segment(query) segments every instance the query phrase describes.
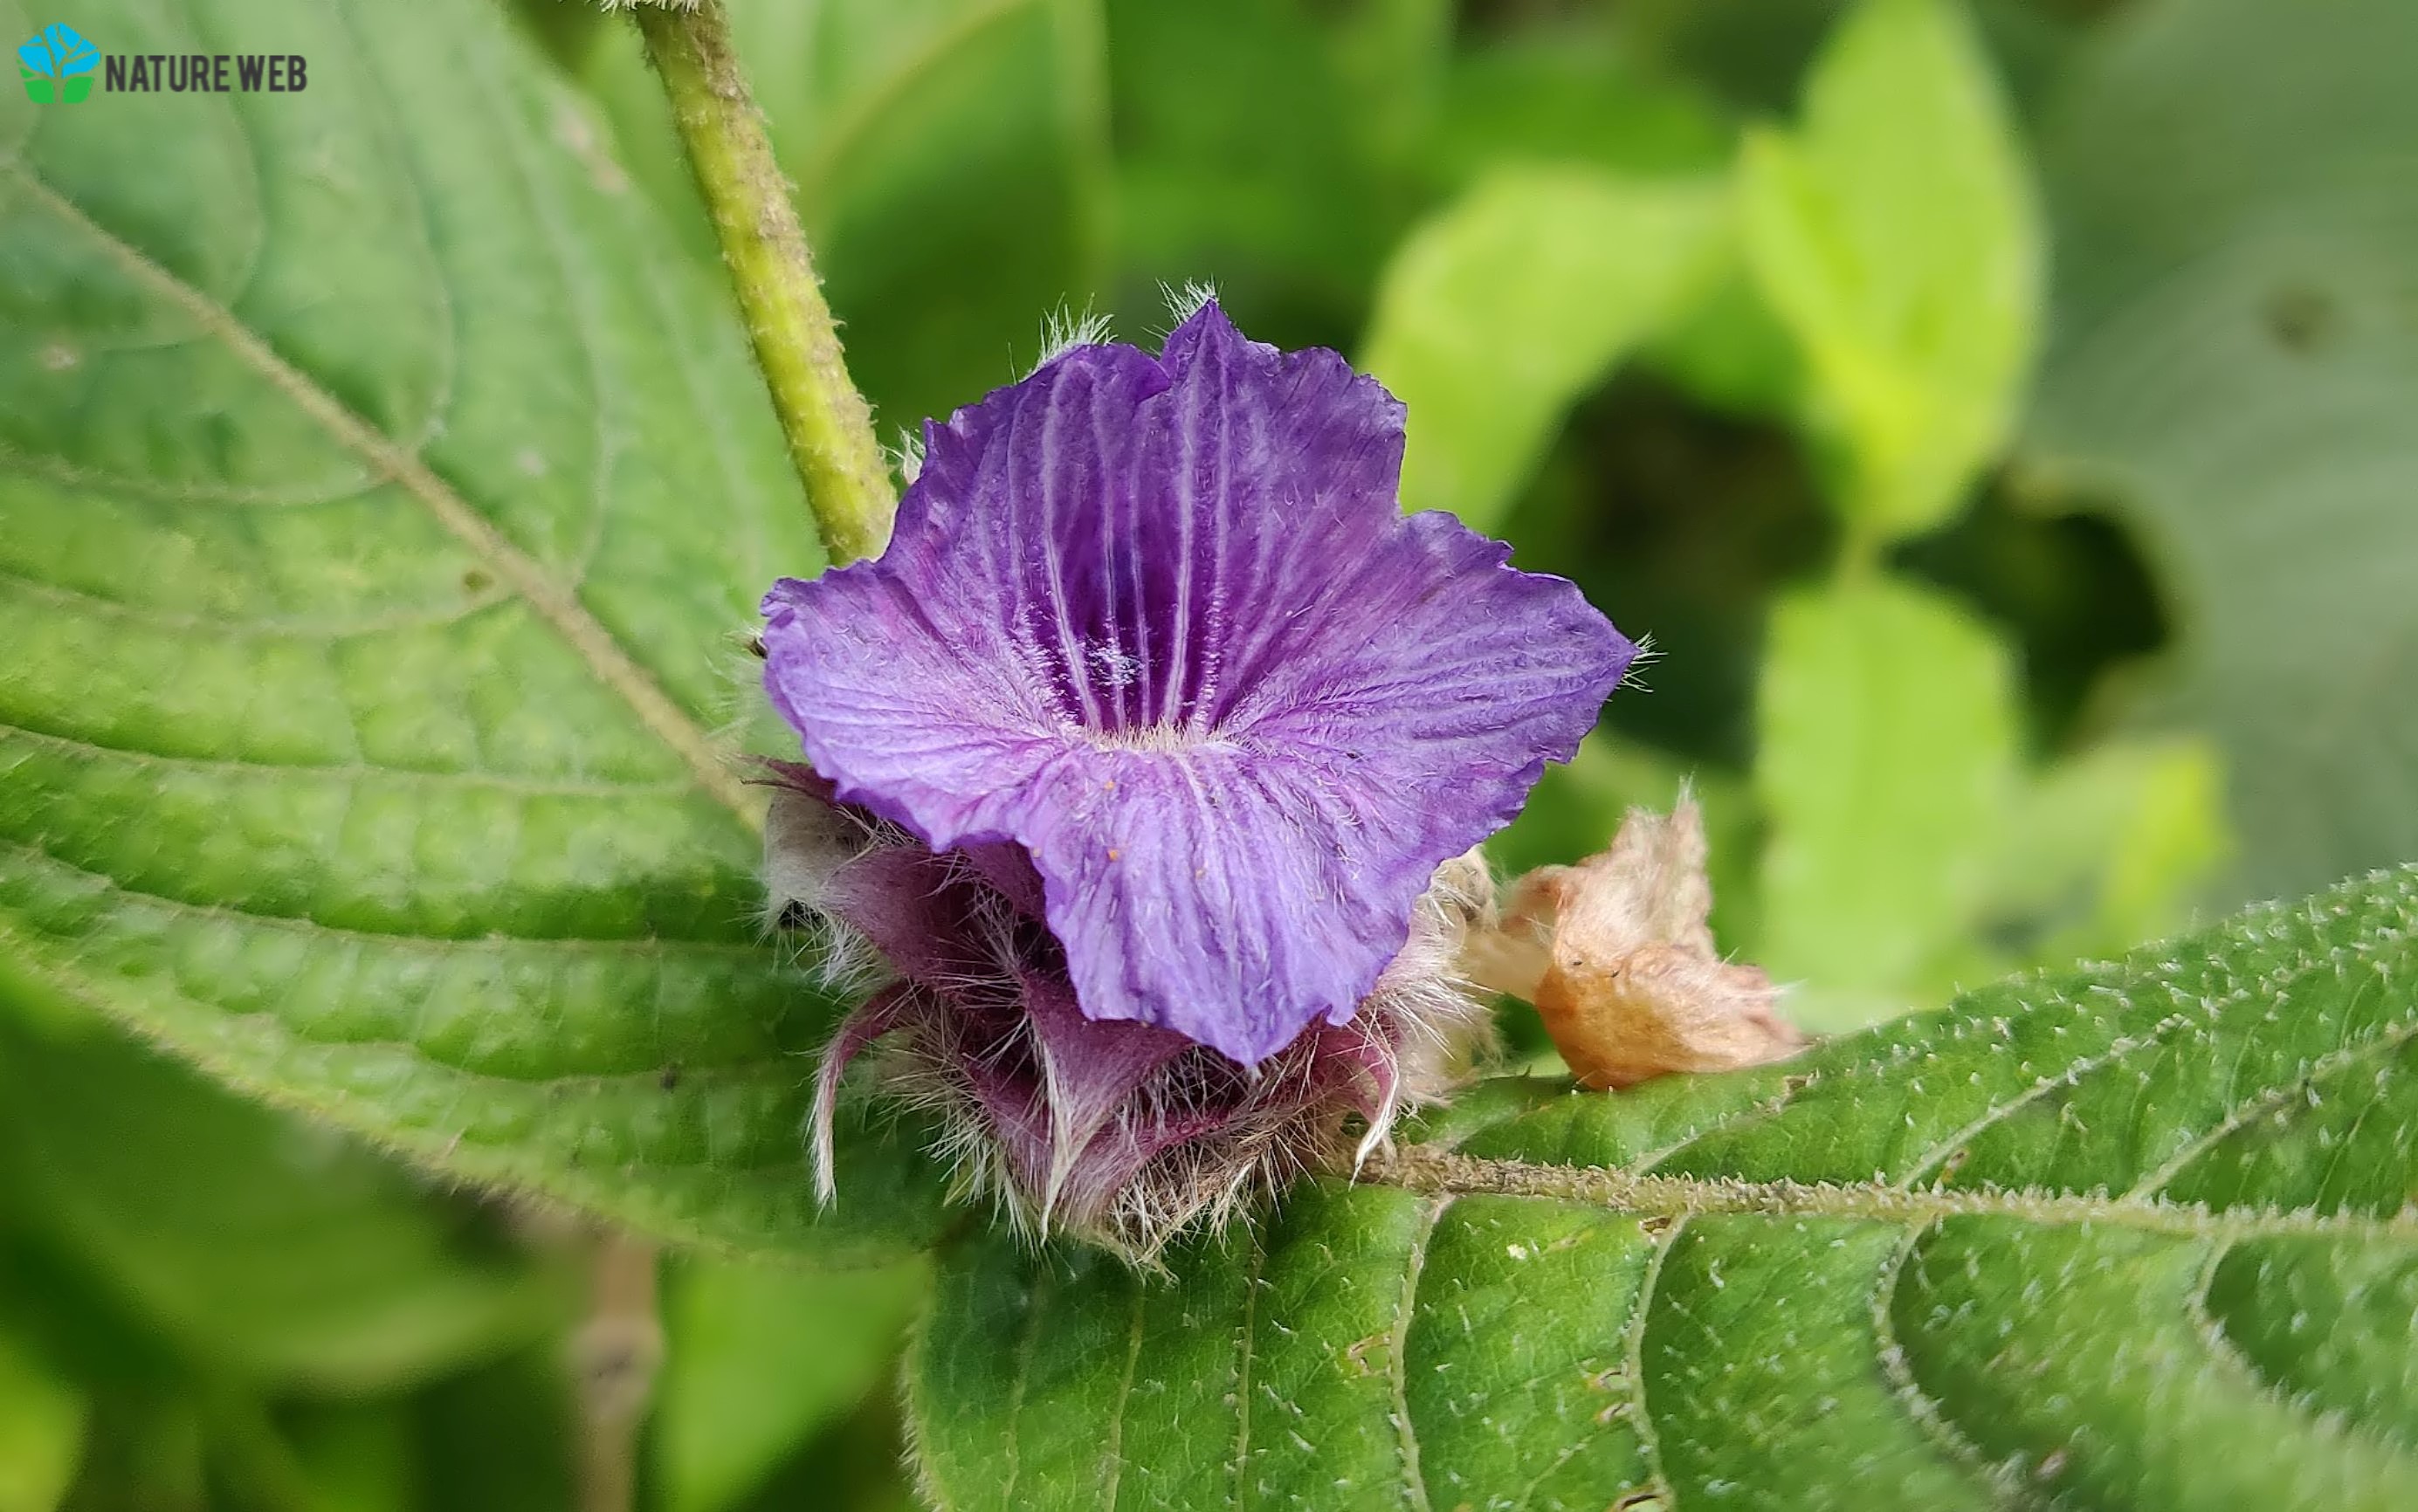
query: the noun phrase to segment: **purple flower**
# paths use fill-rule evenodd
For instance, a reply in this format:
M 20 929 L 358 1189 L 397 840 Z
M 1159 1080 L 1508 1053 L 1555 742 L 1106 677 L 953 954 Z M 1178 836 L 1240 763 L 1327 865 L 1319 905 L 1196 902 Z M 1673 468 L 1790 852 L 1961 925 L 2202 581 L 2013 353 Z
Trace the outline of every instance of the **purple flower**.
M 1165 1065 L 1196 1043 L 1247 1069 L 1307 1041 L 1312 1025 L 1348 1025 L 1411 937 L 1416 909 L 1439 867 L 1510 819 L 1548 759 L 1569 759 L 1635 650 L 1567 581 L 1511 570 L 1507 549 L 1440 513 L 1398 512 L 1403 407 L 1331 351 L 1285 352 L 1244 339 L 1212 302 L 1172 332 L 1160 357 L 1120 344 L 1079 345 L 926 433 L 926 456 L 880 558 L 775 586 L 765 601 L 766 688 L 837 804 L 894 827 L 986 890 L 925 939 L 877 939 L 911 985 L 932 939 L 998 939 L 1002 898 L 1036 938 L 990 953 L 981 970 L 1017 982 L 1018 1011 L 1068 1061 L 1115 1060 L 1094 1032 L 1120 1019 L 1163 1031 L 1127 1059 Z

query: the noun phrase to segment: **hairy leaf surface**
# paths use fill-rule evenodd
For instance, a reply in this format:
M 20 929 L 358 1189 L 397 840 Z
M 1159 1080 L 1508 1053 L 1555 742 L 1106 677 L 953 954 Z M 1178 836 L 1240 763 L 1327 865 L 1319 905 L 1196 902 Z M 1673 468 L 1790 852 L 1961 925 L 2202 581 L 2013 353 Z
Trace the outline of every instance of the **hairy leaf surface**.
M 1755 1074 L 1660 1081 L 1624 1095 L 1574 1094 L 1556 1082 L 1499 1081 L 1465 1098 L 1355 1184 L 1324 1181 L 1296 1192 L 1261 1230 L 1194 1247 L 1153 1277 L 1092 1256 L 1027 1256 L 1002 1235 L 954 1254 L 910 1379 L 926 1474 L 949 1507 L 1848 1507 L 2397 1508 L 2418 1504 L 2418 1426 L 2408 1408 L 2418 1296 L 2418 867 L 2373 877 L 2105 965 L 2004 984 Z
M 241 1087 L 316 1112 L 453 1174 L 541 1190 L 668 1233 L 757 1247 L 819 1244 L 798 1138 L 807 1065 L 830 1007 L 758 932 L 753 871 L 759 804 L 734 758 L 753 667 L 733 641 L 763 583 L 819 560 L 766 405 L 723 304 L 654 224 L 583 116 L 489 8 L 465 0 L 409 7 L 217 0 L 167 8 L 128 0 L 87 16 L 109 51 L 218 53 L 273 44 L 311 59 L 303 94 L 113 94 L 74 111 L 0 107 L 0 991 L 97 1007 Z M 882 1226 L 870 1196 L 908 1185 L 875 1174 L 854 1212 Z

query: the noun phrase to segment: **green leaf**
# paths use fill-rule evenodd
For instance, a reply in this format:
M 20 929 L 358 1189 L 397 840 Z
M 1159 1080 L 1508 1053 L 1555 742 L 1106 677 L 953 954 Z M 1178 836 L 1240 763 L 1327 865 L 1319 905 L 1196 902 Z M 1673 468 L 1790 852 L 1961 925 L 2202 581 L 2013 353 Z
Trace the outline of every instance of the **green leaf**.
M 2418 854 L 2418 787 L 2409 780 L 2418 725 L 2418 595 L 2417 428 L 2418 349 L 2406 273 L 2418 258 L 2418 220 L 2409 212 L 2409 161 L 2418 150 L 2418 10 L 2393 0 L 2339 0 L 2307 15 L 2247 0 L 2138 6 L 2093 51 L 2050 115 L 2043 147 L 2059 241 L 2058 344 L 2045 365 L 2028 461 L 2044 489 L 2122 512 L 2155 566 L 2179 634 L 2159 723 L 2184 722 L 2215 737 L 2227 759 L 2243 893 L 2297 893 L 2327 877 Z
M 758 804 L 727 736 L 761 714 L 752 664 L 731 638 L 772 577 L 818 565 L 805 512 L 726 303 L 667 240 L 574 103 L 491 6 L 203 0 L 176 18 L 130 3 L 89 12 L 112 50 L 208 53 L 268 39 L 311 59 L 304 94 L 114 94 L 83 109 L 0 114 L 0 615 L 9 626 L 0 704 L 0 994 L 94 1007 L 243 1089 L 319 1115 L 460 1179 L 536 1189 L 666 1234 L 735 1246 L 890 1254 L 937 1222 L 900 1154 L 875 1156 L 839 1226 L 818 1219 L 800 1147 L 807 1052 L 827 1030 L 833 1006 L 755 926 Z
M 419 1505 L 453 1512 L 574 1512 L 580 1501 L 577 1468 L 573 1461 L 582 1443 L 570 1390 L 566 1390 L 559 1349 L 531 1351 L 483 1370 L 447 1381 L 422 1396 L 415 1407 L 421 1445 Z
M 0 1512 L 53 1512 L 73 1482 L 83 1445 L 87 1410 L 83 1396 L 68 1383 L 55 1378 L 45 1365 L 6 1330 L 0 1330 Z
M 1790 1014 L 1819 1031 L 1851 1030 L 1892 1012 L 1941 1002 L 1957 985 L 1992 978 L 2013 967 L 2119 953 L 2180 926 L 2227 849 L 2216 758 L 2200 741 L 2112 741 L 2031 772 L 2018 761 L 2017 706 L 2011 655 L 1987 628 L 1947 601 L 1896 579 L 1855 576 L 1783 600 L 1775 608 L 1759 695 L 1760 730 L 1754 783 L 1768 830 L 1748 955 L 1795 987 Z
M 451 1219 L 395 1169 L 336 1135 L 235 1098 L 101 1031 L 69 1043 L 51 1043 L 0 1023 L 0 1139 L 30 1212 L 23 1214 L 134 1312 L 214 1367 L 287 1383 L 359 1392 L 407 1383 L 526 1340 L 564 1309 L 528 1268 L 456 1242 Z
M 1396 254 L 1382 282 L 1364 362 L 1414 414 L 1401 492 L 1406 509 L 1448 509 L 1481 529 L 1498 522 L 1535 466 L 1569 405 L 1640 341 L 1677 314 L 1719 275 L 1729 243 L 1725 192 L 1717 182 L 1626 180 L 1590 169 L 1537 167 L 1499 170 L 1415 233 Z
M 1257 1505 L 1951 1509 L 2056 1504 L 2183 1512 L 2295 1507 L 2386 1511 L 2418 1504 L 2418 1428 L 2408 1386 L 2418 1338 L 2418 1223 L 2408 1205 L 2418 1148 L 2418 868 L 2376 876 L 2100 967 L 2004 984 L 1758 1072 L 1659 1081 L 1621 1095 L 1574 1093 L 1556 1082 L 1497 1082 L 1473 1092 L 1355 1186 L 1325 1179 L 1297 1189 L 1263 1230 L 1194 1245 L 1154 1277 L 1090 1254 L 1029 1255 L 997 1233 L 952 1254 L 909 1381 L 923 1469 L 940 1504 L 958 1508 Z
M 1706 405 L 1747 416 L 1786 419 L 1801 409 L 1805 386 L 1802 356 L 1744 269 L 1736 269 L 1641 352 L 1641 359 Z
M 708 1260 L 685 1265 L 672 1286 L 666 1311 L 669 1353 L 659 1389 L 656 1427 L 666 1501 L 672 1512 L 716 1512 L 742 1504 L 788 1455 L 853 1409 L 895 1361 L 909 1321 L 930 1291 L 930 1267 L 920 1260 L 885 1269 L 816 1274 Z
M 1999 450 L 2029 367 L 2042 280 L 2042 240 L 2014 130 L 1981 51 L 1955 0 L 1862 0 L 1826 45 L 1808 85 L 1801 129 L 1751 136 L 1741 165 L 1742 224 L 1748 257 L 1766 298 L 1803 348 L 1814 381 L 1809 421 L 1837 448 L 1838 502 L 1855 533 L 1878 542 L 1922 530 L 1950 515 L 1975 472 Z
M 1780 980 L 1807 983 L 1791 1009 L 1820 1028 L 1853 1027 L 1892 1003 L 1904 1007 L 1930 985 L 1941 953 L 1970 933 L 2019 791 L 2012 673 L 2005 648 L 1953 605 L 1909 585 L 1864 577 L 1798 593 L 1775 606 L 1759 696 L 1755 787 L 1771 830 L 1761 872 L 1763 920 L 1753 956 Z
M 833 307 L 848 324 L 852 371 L 883 405 L 887 424 L 913 429 L 1021 374 L 1016 359 L 1038 357 L 1042 315 L 1056 308 L 1083 309 L 1106 289 L 1110 215 L 1109 112 L 1100 0 L 1028 0 L 1020 5 L 952 3 L 922 7 L 942 18 L 905 68 L 809 126 L 792 116 L 775 120 L 775 147 L 791 172 L 828 274 Z M 758 13 L 799 20 L 855 11 L 861 25 L 886 33 L 911 6 L 880 0 L 853 6 L 758 5 Z M 826 45 L 834 77 L 862 78 L 840 48 Z M 754 55 L 773 61 L 785 55 L 770 36 Z

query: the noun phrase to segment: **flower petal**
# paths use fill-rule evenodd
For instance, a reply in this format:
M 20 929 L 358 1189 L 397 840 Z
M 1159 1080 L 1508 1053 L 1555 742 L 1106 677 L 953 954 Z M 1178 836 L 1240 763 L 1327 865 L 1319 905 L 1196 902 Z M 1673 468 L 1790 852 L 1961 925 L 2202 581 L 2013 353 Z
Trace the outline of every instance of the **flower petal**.
M 1317 1021 L 1345 1022 L 1407 936 L 1412 907 L 1436 866 L 1507 821 L 1548 759 L 1569 758 L 1634 650 L 1567 582 L 1512 571 L 1505 549 L 1440 514 L 1399 515 L 1401 406 L 1331 352 L 1283 353 L 1242 338 L 1213 303 L 1171 336 L 1162 359 L 1118 345 L 1079 347 L 927 433 L 927 458 L 882 558 L 775 588 L 766 601 L 767 689 L 838 795 L 904 825 L 936 848 L 1009 840 L 1030 852 L 1085 1016 L 1155 1023 L 1255 1065 Z
M 784 579 L 765 598 L 766 689 L 774 705 L 800 733 L 810 765 L 834 782 L 838 796 L 908 826 L 938 849 L 969 838 L 1009 838 L 999 803 L 1058 754 L 1090 695 L 1089 671 L 1108 652 L 1083 643 L 1065 620 L 1067 552 L 1062 539 L 1079 518 L 1096 534 L 1115 495 L 1131 493 L 1131 420 L 1142 397 L 1166 386 L 1156 360 L 1130 347 L 1098 346 L 1074 349 L 1022 384 L 1002 390 L 928 432 L 926 466 L 904 500 L 886 553 L 806 582 Z

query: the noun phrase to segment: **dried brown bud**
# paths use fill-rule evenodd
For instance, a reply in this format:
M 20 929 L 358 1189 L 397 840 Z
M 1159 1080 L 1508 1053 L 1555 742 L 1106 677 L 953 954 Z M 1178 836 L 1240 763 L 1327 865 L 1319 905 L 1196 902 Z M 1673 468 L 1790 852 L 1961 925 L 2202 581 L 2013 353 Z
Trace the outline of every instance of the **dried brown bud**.
M 1684 792 L 1669 817 L 1631 808 L 1609 849 L 1574 866 L 1539 868 L 1511 885 L 1502 919 L 1492 929 L 1473 934 L 1462 965 L 1472 981 L 1533 1001 L 1563 1058 L 1582 1083 L 1594 1088 L 1623 1088 L 1665 1073 L 1733 1069 L 1786 1058 L 1804 1044 L 1803 1034 L 1775 1012 L 1779 990 L 1760 969 L 1720 959 L 1707 924 L 1711 902 L 1701 812 Z

